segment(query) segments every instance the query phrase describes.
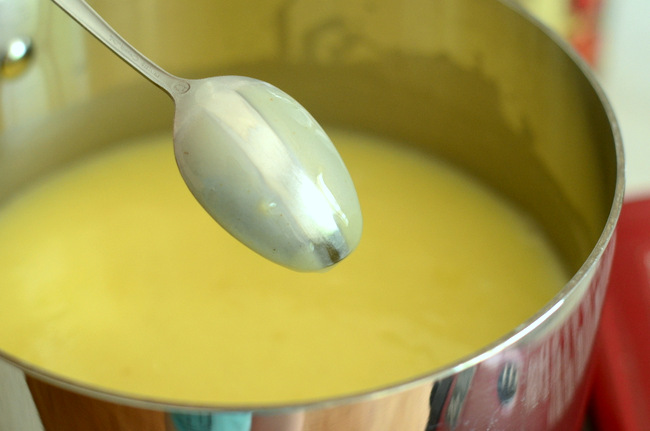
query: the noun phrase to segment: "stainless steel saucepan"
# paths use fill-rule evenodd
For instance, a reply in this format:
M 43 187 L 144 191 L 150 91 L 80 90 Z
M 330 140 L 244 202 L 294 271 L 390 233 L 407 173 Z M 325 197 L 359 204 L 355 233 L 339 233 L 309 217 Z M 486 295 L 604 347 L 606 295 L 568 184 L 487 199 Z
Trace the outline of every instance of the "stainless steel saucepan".
M 496 0 L 233 0 L 95 0 L 90 3 L 138 49 L 167 69 L 182 76 L 195 77 L 232 74 L 251 76 L 273 83 L 299 100 L 321 123 L 360 130 L 414 144 L 468 170 L 528 211 L 543 228 L 574 275 L 564 288 L 531 319 L 471 355 L 419 378 L 370 393 L 302 405 L 254 406 L 233 410 L 217 405 L 188 405 L 122 395 L 68 380 L 0 350 L 0 430 L 175 430 L 276 431 L 578 430 L 584 415 L 593 343 L 612 259 L 615 228 L 623 196 L 623 158 L 619 133 L 610 108 L 594 78 L 570 50 L 510 3 Z M 0 1 L 0 201 L 45 172 L 121 139 L 168 128 L 172 118 L 172 105 L 165 96 L 118 60 L 48 0 Z

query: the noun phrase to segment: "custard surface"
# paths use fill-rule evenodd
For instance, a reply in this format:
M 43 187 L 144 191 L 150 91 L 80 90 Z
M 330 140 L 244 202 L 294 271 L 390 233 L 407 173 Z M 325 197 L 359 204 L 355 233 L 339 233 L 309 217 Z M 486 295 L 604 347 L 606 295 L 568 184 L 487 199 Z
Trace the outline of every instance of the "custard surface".
M 418 376 L 469 354 L 510 331 L 541 308 L 568 279 L 560 263 L 534 224 L 487 188 L 441 162 L 362 135 L 333 130 L 331 135 L 355 182 L 364 217 L 363 237 L 357 251 L 326 273 L 296 273 L 265 260 L 230 237 L 207 215 L 187 190 L 176 168 L 170 138 L 157 136 L 128 142 L 51 176 L 4 205 L 0 213 L 0 348 L 34 365 L 85 384 L 149 398 L 230 405 L 259 405 L 310 401 L 362 392 Z

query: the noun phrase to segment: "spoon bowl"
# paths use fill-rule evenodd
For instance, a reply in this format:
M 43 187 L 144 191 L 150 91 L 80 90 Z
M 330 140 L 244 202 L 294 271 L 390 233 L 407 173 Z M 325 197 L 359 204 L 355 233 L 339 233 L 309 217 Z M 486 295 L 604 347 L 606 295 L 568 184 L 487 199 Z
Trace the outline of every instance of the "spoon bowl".
M 352 181 L 337 151 L 325 132 L 308 112 L 288 95 L 272 85 L 248 77 L 224 76 L 192 82 L 191 90 L 177 97 L 174 136 L 175 155 L 181 174 L 196 198 L 211 216 L 241 242 L 271 260 L 296 270 L 319 270 L 332 265 L 346 257 L 359 242 L 361 213 Z

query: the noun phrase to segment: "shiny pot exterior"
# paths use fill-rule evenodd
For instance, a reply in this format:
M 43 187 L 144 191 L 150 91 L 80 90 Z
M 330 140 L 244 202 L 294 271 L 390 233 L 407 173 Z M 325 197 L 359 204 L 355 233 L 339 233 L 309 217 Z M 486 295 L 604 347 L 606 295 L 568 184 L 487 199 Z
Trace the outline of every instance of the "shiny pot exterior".
M 192 1 L 98 0 L 91 4 L 138 49 L 173 73 L 189 78 L 224 74 L 248 75 L 273 83 L 298 99 L 320 122 L 378 134 L 426 149 L 464 168 L 526 209 L 548 233 L 574 277 L 536 316 L 477 353 L 414 380 L 376 392 L 304 405 L 246 406 L 233 410 L 214 405 L 180 405 L 158 400 L 133 398 L 72 382 L 0 352 L 0 430 L 87 430 L 366 431 L 483 430 L 573 430 L 581 426 L 589 380 L 591 351 L 612 260 L 615 227 L 623 195 L 623 158 L 619 134 L 610 108 L 588 71 L 559 41 L 508 3 L 493 0 L 327 1 L 291 0 Z M 48 1 L 0 2 L 0 54 L 3 58 L 0 80 L 0 201 L 36 177 L 76 157 L 121 139 L 171 127 L 174 107 L 164 94 L 121 62 Z

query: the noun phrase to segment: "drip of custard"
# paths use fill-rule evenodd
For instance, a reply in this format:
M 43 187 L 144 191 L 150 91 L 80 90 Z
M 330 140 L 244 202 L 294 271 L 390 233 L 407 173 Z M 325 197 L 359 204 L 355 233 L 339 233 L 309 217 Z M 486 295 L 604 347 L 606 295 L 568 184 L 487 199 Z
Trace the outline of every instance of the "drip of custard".
M 512 330 L 544 305 L 568 279 L 562 264 L 534 223 L 485 186 L 438 160 L 367 136 L 334 130 L 330 133 L 355 182 L 364 217 L 364 231 L 359 248 L 336 267 L 324 273 L 296 273 L 265 260 L 226 234 L 190 195 L 177 171 L 170 137 L 154 136 L 127 142 L 48 177 L 5 204 L 0 211 L 0 349 L 28 363 L 77 382 L 135 396 L 172 401 L 238 405 L 264 405 L 311 401 L 369 391 L 419 376 L 466 356 Z

